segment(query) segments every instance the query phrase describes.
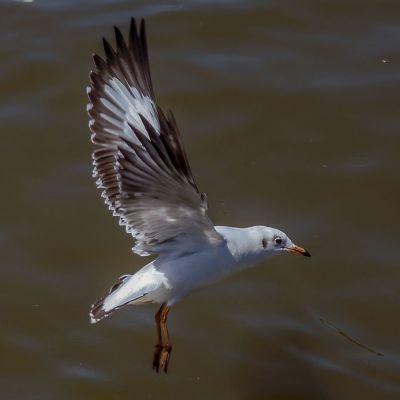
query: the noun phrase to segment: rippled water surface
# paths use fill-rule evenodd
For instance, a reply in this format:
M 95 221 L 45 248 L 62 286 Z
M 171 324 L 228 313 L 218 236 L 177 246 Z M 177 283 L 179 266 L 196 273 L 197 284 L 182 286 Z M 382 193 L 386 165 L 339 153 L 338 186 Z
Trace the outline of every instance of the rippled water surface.
M 296 1 L 79 1 L 35 0 L 31 2 L 0 1 L 0 88 L 2 212 L 0 227 L 1 281 L 0 379 L 2 399 L 260 399 L 400 399 L 400 257 L 399 253 L 400 39 L 400 3 L 393 1 Z M 154 339 L 153 306 L 124 309 L 96 326 L 88 324 L 88 308 L 120 275 L 137 270 L 146 260 L 131 253 L 132 242 L 102 204 L 91 177 L 91 146 L 87 125 L 85 88 L 93 52 L 101 52 L 101 36 L 112 37 L 112 25 L 118 25 L 126 31 L 131 16 L 146 17 L 154 85 L 160 105 L 175 112 L 199 187 L 208 193 L 211 217 L 215 223 L 242 226 L 261 224 L 279 227 L 312 252 L 313 258 L 278 257 L 191 296 L 171 310 L 170 323 L 174 347 L 169 375 L 156 374 L 150 369 Z

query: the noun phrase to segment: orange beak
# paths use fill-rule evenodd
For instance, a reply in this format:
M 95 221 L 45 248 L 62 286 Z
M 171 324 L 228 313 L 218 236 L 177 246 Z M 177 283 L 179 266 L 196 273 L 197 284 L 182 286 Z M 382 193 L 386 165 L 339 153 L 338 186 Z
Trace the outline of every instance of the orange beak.
M 289 252 L 297 254 L 300 254 L 307 257 L 311 257 L 311 254 L 305 249 L 299 246 L 294 245 L 293 247 L 289 248 L 288 249 Z

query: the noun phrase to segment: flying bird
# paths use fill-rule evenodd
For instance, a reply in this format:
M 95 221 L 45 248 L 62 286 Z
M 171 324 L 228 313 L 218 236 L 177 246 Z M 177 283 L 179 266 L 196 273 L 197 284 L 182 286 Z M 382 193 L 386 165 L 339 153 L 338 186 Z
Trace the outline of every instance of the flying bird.
M 174 116 L 171 111 L 164 112 L 156 102 L 151 78 L 144 19 L 138 30 L 136 22 L 132 18 L 127 42 L 118 28 L 114 27 L 116 42 L 115 49 L 103 38 L 105 58 L 94 55 L 94 70 L 90 72 L 90 85 L 87 89 L 89 100 L 87 108 L 92 141 L 96 146 L 93 155 L 93 175 L 106 205 L 135 240 L 134 252 L 140 256 L 157 255 L 155 259 L 135 273 L 122 276 L 105 297 L 93 304 L 90 311 L 90 321 L 95 323 L 108 316 L 114 311 L 128 305 L 141 305 L 147 303 L 159 303 L 160 307 L 155 315 L 157 338 L 153 360 L 153 370 L 167 372 L 172 348 L 167 326 L 167 318 L 171 307 L 195 289 L 213 283 L 276 254 L 293 253 L 310 257 L 310 252 L 294 244 L 284 232 L 270 227 L 258 226 L 243 228 L 214 225 L 207 214 L 207 196 L 197 188 Z

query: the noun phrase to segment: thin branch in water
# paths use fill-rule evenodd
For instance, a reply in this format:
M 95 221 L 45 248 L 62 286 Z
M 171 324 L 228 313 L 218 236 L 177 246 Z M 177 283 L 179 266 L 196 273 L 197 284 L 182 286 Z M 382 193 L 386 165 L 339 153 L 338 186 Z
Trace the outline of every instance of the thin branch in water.
M 363 349 L 376 355 L 379 356 L 383 357 L 385 355 L 384 354 L 373 349 L 359 342 L 348 335 L 335 325 L 331 322 L 323 318 L 319 317 L 319 320 L 325 325 L 330 328 L 331 328 L 337 332 L 337 333 L 356 345 Z

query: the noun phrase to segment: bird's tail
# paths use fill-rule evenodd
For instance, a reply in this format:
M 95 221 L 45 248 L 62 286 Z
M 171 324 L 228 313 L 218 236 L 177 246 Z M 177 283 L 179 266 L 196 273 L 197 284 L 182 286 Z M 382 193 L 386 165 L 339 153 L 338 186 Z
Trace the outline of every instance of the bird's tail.
M 108 316 L 113 312 L 118 309 L 138 299 L 144 295 L 143 293 L 136 293 L 128 288 L 128 290 L 121 290 L 129 281 L 132 275 L 124 275 L 119 278 L 117 283 L 112 286 L 110 290 L 108 295 L 102 298 L 92 305 L 89 314 L 90 318 L 90 322 L 93 324 Z
M 151 262 L 133 275 L 125 275 L 120 277 L 118 282 L 110 289 L 109 294 L 92 305 L 90 312 L 90 319 L 91 323 L 95 323 L 108 316 L 114 311 L 128 304 L 137 304 L 149 301 L 154 301 L 154 293 L 157 292 L 165 286 L 165 278 L 163 274 L 155 269 L 152 262 Z
M 108 316 L 113 310 L 106 312 L 104 309 L 104 303 L 105 297 L 103 297 L 91 306 L 90 313 L 89 312 L 90 322 L 93 324 Z

